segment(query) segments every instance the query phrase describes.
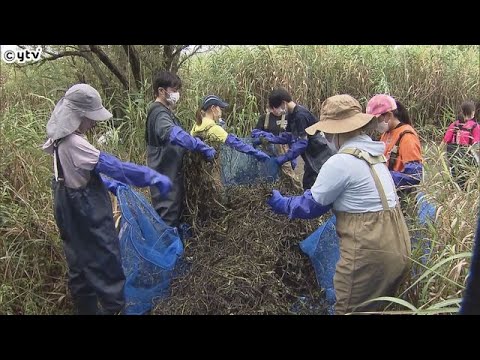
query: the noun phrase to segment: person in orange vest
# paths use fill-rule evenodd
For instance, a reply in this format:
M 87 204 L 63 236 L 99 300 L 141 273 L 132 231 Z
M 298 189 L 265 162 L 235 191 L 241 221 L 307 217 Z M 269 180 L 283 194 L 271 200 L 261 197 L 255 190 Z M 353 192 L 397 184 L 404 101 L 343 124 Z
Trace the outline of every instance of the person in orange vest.
M 387 164 L 397 189 L 401 194 L 410 192 L 415 185 L 419 184 L 423 173 L 423 160 L 421 146 L 419 137 L 412 125 L 411 120 L 405 107 L 402 103 L 390 96 L 385 94 L 378 94 L 371 98 L 368 102 L 366 109 L 366 113 L 375 116 L 378 120 L 377 131 L 382 134 L 380 139 L 385 145 L 385 150 L 384 154 L 387 159 Z

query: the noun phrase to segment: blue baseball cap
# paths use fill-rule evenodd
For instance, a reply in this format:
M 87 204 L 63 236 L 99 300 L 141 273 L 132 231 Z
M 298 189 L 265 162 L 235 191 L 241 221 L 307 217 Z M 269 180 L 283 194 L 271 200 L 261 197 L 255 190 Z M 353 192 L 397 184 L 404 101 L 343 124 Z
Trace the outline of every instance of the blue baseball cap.
M 213 95 L 208 95 L 202 99 L 202 110 L 206 110 L 211 106 L 213 105 L 218 106 L 223 109 L 227 107 L 229 104 L 223 101 L 222 99 L 217 96 Z

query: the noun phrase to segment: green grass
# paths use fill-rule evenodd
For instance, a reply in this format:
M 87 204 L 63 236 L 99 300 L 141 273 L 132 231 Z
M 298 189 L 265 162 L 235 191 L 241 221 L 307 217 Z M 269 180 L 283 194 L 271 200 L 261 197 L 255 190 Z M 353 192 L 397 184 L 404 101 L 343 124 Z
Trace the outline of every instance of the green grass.
M 460 190 L 449 174 L 444 149 L 438 145 L 447 126 L 452 120 L 458 106 L 464 98 L 478 99 L 479 65 L 478 47 L 467 48 L 430 46 L 410 46 L 396 50 L 387 46 L 304 46 L 278 47 L 260 46 L 252 49 L 233 47 L 192 59 L 181 72 L 184 83 L 177 113 L 186 129 L 190 130 L 201 98 L 208 93 L 218 94 L 231 104 L 226 113 L 228 130 L 239 135 L 247 135 L 266 106 L 267 97 L 272 88 L 282 85 L 291 91 L 295 100 L 309 107 L 319 116 L 322 99 L 337 93 L 350 93 L 364 105 L 367 99 L 376 92 L 389 92 L 405 103 L 413 115 L 416 127 L 422 135 L 425 158 L 425 180 L 419 189 L 438 206 L 435 225 L 421 228 L 410 215 L 411 230 L 421 230 L 422 237 L 433 242 L 433 252 L 425 266 L 420 265 L 420 251 L 413 252 L 412 260 L 424 275 L 408 280 L 396 297 L 383 299 L 389 306 L 388 311 L 394 313 L 430 314 L 457 312 L 470 262 L 475 220 L 478 207 L 478 168 L 468 168 L 469 178 L 467 191 Z M 39 69 L 31 68 L 18 70 L 2 65 L 0 76 L 2 103 L 0 116 L 0 314 L 52 314 L 69 313 L 72 309 L 66 286 L 66 268 L 61 241 L 54 221 L 51 189 L 52 159 L 40 149 L 45 140 L 45 126 L 55 103 L 67 87 L 76 81 L 71 66 L 66 60 L 47 64 Z M 144 130 L 147 105 L 153 99 L 147 82 L 143 90 L 134 94 L 116 93 L 125 117 L 100 124 L 89 137 L 92 143 L 124 160 L 145 164 Z M 98 138 L 109 129 L 113 135 L 106 144 L 97 145 Z

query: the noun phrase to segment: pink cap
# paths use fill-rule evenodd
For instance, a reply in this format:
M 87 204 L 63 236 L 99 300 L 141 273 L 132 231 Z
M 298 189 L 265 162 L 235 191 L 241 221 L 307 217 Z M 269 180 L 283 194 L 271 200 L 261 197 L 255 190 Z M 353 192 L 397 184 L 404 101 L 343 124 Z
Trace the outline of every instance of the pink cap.
M 397 109 L 396 103 L 394 99 L 390 96 L 385 94 L 378 94 L 371 98 L 368 102 L 366 109 L 366 113 L 372 115 L 378 116 L 387 112 L 392 111 Z

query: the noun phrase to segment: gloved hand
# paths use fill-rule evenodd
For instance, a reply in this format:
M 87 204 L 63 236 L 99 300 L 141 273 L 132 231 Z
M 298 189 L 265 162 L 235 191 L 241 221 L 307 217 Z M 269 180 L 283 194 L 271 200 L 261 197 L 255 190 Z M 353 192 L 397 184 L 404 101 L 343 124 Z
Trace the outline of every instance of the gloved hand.
M 281 132 L 279 135 L 279 137 L 285 141 L 285 143 L 290 144 L 294 142 L 294 138 L 292 133 L 288 132 Z
M 207 148 L 202 151 L 203 156 L 205 157 L 208 162 L 213 161 L 214 158 L 216 154 L 216 150 L 215 149 L 210 147 L 211 148 Z
M 172 183 L 170 179 L 166 176 L 161 174 L 157 174 L 159 175 L 155 176 L 152 182 L 152 185 L 157 187 L 159 190 L 161 195 L 164 196 L 170 191 L 172 187 Z
M 282 196 L 280 192 L 277 190 L 273 190 L 272 195 L 268 201 L 267 202 L 267 203 L 272 209 L 275 213 L 279 214 L 288 215 L 288 198 Z
M 421 180 L 423 171 L 423 165 L 419 162 L 406 162 L 403 172 L 394 171 L 390 171 L 392 177 L 394 181 L 395 187 L 398 188 L 404 186 L 410 186 L 419 184 Z
M 117 195 L 117 190 L 119 186 L 127 186 L 121 182 L 115 180 L 110 178 L 108 178 L 102 175 L 100 175 L 102 181 L 109 191 L 115 195 Z
M 198 138 L 192 136 L 186 132 L 178 126 L 174 126 L 170 133 L 169 139 L 172 144 L 181 146 L 191 151 L 199 151 L 209 160 L 213 159 L 214 155 L 215 157 L 216 150 L 206 144 Z
M 300 139 L 293 143 L 291 147 L 288 152 L 283 155 L 276 157 L 275 159 L 279 165 L 281 165 L 287 161 L 291 161 L 295 159 L 300 155 L 304 153 L 308 145 L 308 140 L 306 139 Z
M 258 160 L 260 161 L 264 161 L 269 160 L 270 156 L 261 151 L 256 149 L 252 146 L 243 142 L 239 138 L 232 134 L 228 134 L 225 144 L 231 147 L 240 152 L 252 155 Z
M 93 170 L 98 174 L 104 174 L 120 182 L 138 187 L 155 186 L 159 187 L 161 193 L 164 194 L 170 190 L 171 186 L 171 182 L 169 178 L 148 167 L 127 162 L 123 162 L 111 154 L 100 152 L 99 158 L 98 162 Z
M 255 138 L 252 140 L 252 145 L 255 147 L 259 145 L 264 145 L 262 146 L 267 147 L 270 145 L 274 143 L 269 142 L 268 139 L 262 136 Z
M 255 139 L 259 139 L 264 138 L 265 141 L 269 143 L 276 144 L 288 144 L 292 140 L 292 136 L 291 133 L 282 133 L 278 136 L 274 135 L 274 134 L 269 132 L 256 129 L 254 129 L 253 131 L 252 129 L 251 137 Z M 254 140 L 254 144 L 257 144 L 258 141 Z M 283 134 L 289 134 L 287 135 L 281 135 Z
M 261 136 L 266 136 L 264 135 L 268 133 L 267 132 L 257 129 L 253 129 L 251 133 L 251 137 L 254 138 L 259 138 Z
M 313 198 L 310 190 L 306 190 L 303 195 L 299 196 L 287 197 L 282 196 L 277 190 L 274 190 L 272 196 L 267 203 L 271 206 L 273 211 L 279 214 L 283 214 L 288 215 L 289 219 L 294 219 L 298 218 L 303 219 L 311 219 L 319 217 L 327 212 L 332 208 L 332 204 L 324 205 L 317 203 Z

